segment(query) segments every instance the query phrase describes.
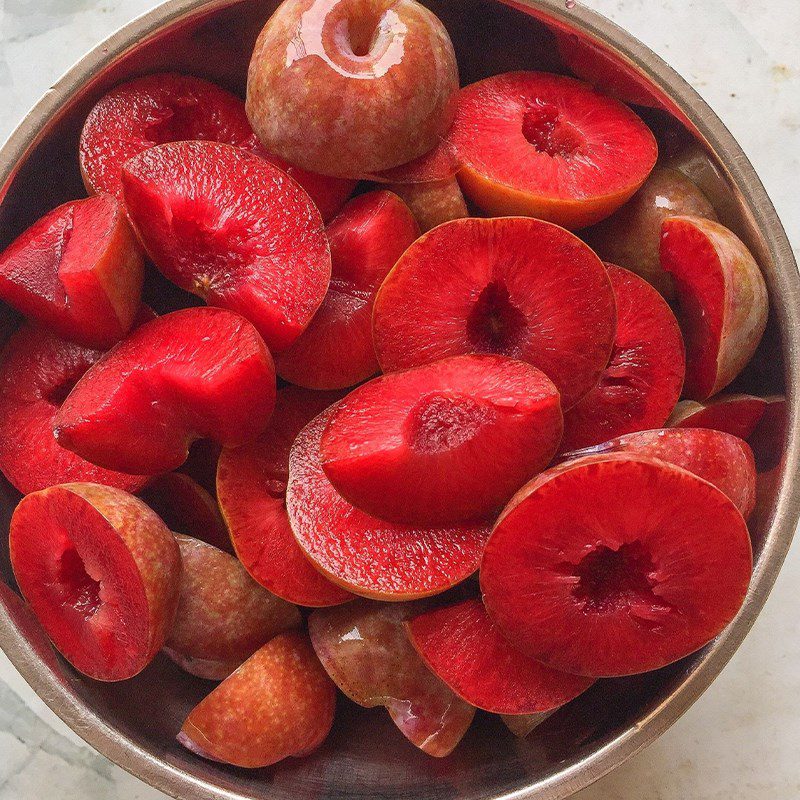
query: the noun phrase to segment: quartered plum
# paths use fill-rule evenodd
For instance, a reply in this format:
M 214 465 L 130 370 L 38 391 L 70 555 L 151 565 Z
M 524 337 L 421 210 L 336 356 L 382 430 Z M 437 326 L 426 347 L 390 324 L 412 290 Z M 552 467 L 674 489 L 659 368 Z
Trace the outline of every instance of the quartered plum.
M 763 398 L 747 394 L 731 393 L 718 395 L 705 402 L 684 400 L 677 404 L 665 426 L 669 427 L 690 428 L 708 428 L 726 432 L 745 440 L 751 436 L 765 412 L 767 401 Z
M 489 529 L 487 523 L 473 523 L 442 527 L 404 525 L 383 521 L 356 508 L 336 492 L 326 475 L 321 462 L 321 442 L 323 434 L 335 411 L 334 406 L 318 416 L 302 430 L 292 447 L 287 492 L 287 507 L 292 530 L 302 550 L 327 577 L 355 594 L 386 600 L 404 600 L 437 594 L 464 580 L 477 570 Z
M 247 110 L 252 125 L 267 150 L 301 167 L 325 174 L 354 178 L 404 164 L 429 152 L 447 132 L 453 119 L 454 94 L 458 91 L 458 70 L 452 44 L 444 26 L 432 12 L 413 0 L 285 0 L 270 18 L 257 40 L 248 73 Z
M 322 468 L 336 490 L 357 508 L 382 519 L 417 525 L 443 525 L 487 517 L 500 509 L 527 480 L 548 466 L 562 438 L 562 416 L 558 391 L 543 372 L 521 361 L 490 355 L 468 355 L 449 358 L 424 366 L 380 377 L 352 391 L 332 412 L 321 442 Z
M 344 694 L 359 705 L 367 707 L 385 706 L 394 722 L 406 738 L 429 755 L 443 757 L 451 752 L 467 731 L 475 714 L 475 708 L 459 699 L 450 688 L 430 671 L 410 643 L 404 624 L 424 609 L 420 604 L 408 603 L 388 605 L 362 600 L 342 607 L 314 611 L 309 618 L 309 631 L 313 645 L 324 667 Z
M 51 211 L 23 233 L 0 256 L 0 298 L 65 339 L 93 348 L 108 348 L 124 337 L 132 326 L 140 305 L 144 270 L 143 257 L 120 204 L 111 195 L 100 196 L 67 203 Z
M 673 277 L 662 268 L 659 255 L 662 222 L 670 216 L 687 215 L 716 220 L 715 210 L 703 193 L 691 180 L 676 170 L 659 166 L 654 169 L 643 185 L 630 200 L 613 215 L 592 230 L 588 240 L 602 258 L 634 272 L 646 280 L 669 300 L 674 300 L 675 292 Z
M 468 217 L 469 213 L 463 194 L 456 179 L 452 177 L 440 181 L 420 183 L 399 183 L 391 184 L 387 187 L 403 199 L 410 209 L 422 232 L 426 232 L 439 225 L 453 220 Z
M 171 313 L 145 324 L 104 356 L 80 379 L 59 410 L 55 420 L 55 435 L 59 444 L 96 464 L 120 471 L 151 475 L 177 468 L 186 460 L 190 444 L 198 438 L 211 438 L 226 446 L 238 446 L 257 437 L 265 428 L 274 407 L 275 379 L 271 355 L 253 326 L 237 314 L 216 308 L 193 308 Z
M 765 330 L 768 311 L 767 289 L 759 267 L 746 247 L 733 232 L 712 220 L 684 216 L 668 218 L 663 222 L 660 253 L 663 268 L 674 276 L 680 312 L 680 319 L 687 349 L 687 367 L 684 393 L 690 400 L 705 400 L 727 386 L 751 359 Z
M 333 722 L 336 698 L 335 687 L 316 657 L 307 636 L 298 632 L 286 632 L 278 635 L 258 650 L 192 710 L 177 737 L 178 741 L 188 749 L 201 757 L 245 768 L 258 768 L 271 765 L 288 757 L 303 757 L 316 749 L 327 737 Z
M 320 214 L 305 191 L 277 167 L 251 153 L 223 144 L 197 141 L 166 144 L 146 151 L 126 163 L 121 174 L 127 211 L 150 257 L 165 277 L 209 303 L 240 313 L 254 324 L 272 350 L 278 351 L 290 345 L 307 326 L 326 294 L 331 272 L 330 253 Z
M 608 364 L 595 386 L 574 406 L 565 413 L 562 451 L 589 446 L 632 431 L 662 427 L 680 398 L 685 372 L 685 359 L 683 339 L 675 316 L 665 301 L 652 286 L 632 272 L 607 264 L 607 271 L 613 287 L 617 313 L 617 323 L 613 350 Z
M 451 138 L 461 165 L 458 178 L 468 198 L 490 215 L 526 215 L 553 222 L 573 230 L 593 224 L 610 215 L 634 194 L 646 179 L 657 159 L 657 143 L 647 126 L 625 105 L 572 78 L 545 73 L 515 72 L 489 77 L 460 91 Z
M 622 436 L 593 447 L 567 454 L 565 458 L 574 459 L 589 455 L 620 452 L 657 458 L 680 467 L 712 483 L 730 498 L 745 518 L 749 517 L 755 504 L 756 484 L 756 472 L 753 453 L 748 444 L 735 436 L 721 431 L 701 428 L 668 428 L 666 429 L 641 431 Z
M 470 353 L 490 353 L 520 359 L 540 368 L 559 388 L 563 409 L 571 407 L 596 384 L 611 355 L 615 329 L 615 306 L 612 286 L 602 263 L 587 245 L 565 230 L 546 222 L 527 218 L 469 219 L 448 222 L 421 237 L 407 250 L 382 285 L 375 302 L 373 332 L 377 356 L 384 373 L 413 367 L 449 356 Z
M 180 552 L 174 537 L 161 520 L 142 501 L 121 490 L 89 483 L 75 483 L 56 486 L 25 496 L 14 511 L 10 528 L 10 555 L 17 584 L 55 646 L 77 670 L 97 680 L 114 681 L 131 678 L 147 666 L 164 644 L 176 612 L 181 568 Z
M 752 567 L 751 545 L 746 523 L 732 501 L 710 483 L 677 466 L 646 456 L 607 454 L 566 463 L 540 475 L 518 493 L 501 516 L 486 547 L 481 568 L 481 586 L 487 611 L 503 633 L 524 653 L 556 669 L 594 677 L 626 675 L 656 669 L 691 654 L 720 633 L 739 611 L 747 590 Z
M 266 430 L 257 440 L 241 447 L 223 450 L 219 459 L 217 479 L 218 500 L 237 556 L 254 579 L 273 593 L 293 603 L 314 607 L 335 605 L 352 599 L 352 595 L 323 576 L 305 556 L 294 538 L 286 511 L 286 487 L 289 475 L 289 453 L 297 434 L 316 416 L 342 397 L 339 393 L 314 392 L 290 386 L 280 390 L 277 395 L 275 411 Z
M 410 210 L 400 198 L 388 191 L 377 191 L 361 195 L 350 201 L 327 228 L 332 264 L 331 282 L 324 300 L 307 328 L 293 344 L 275 359 L 278 375 L 292 383 L 314 389 L 338 389 L 354 385 L 374 375 L 379 370 L 372 340 L 371 322 L 374 299 L 380 284 L 409 245 L 417 238 L 419 230 Z
M 72 388 L 91 366 L 103 355 L 102 351 L 90 349 L 67 341 L 36 325 L 24 324 L 7 342 L 0 356 L 0 469 L 11 484 L 24 495 L 62 483 L 77 482 L 94 482 L 134 492 L 139 491 L 147 481 L 147 477 L 110 471 L 89 462 L 59 445 L 54 436 L 55 419 L 64 400 Z
M 433 673 L 441 679 L 461 698 L 472 705 L 490 712 L 511 715 L 544 713 L 555 709 L 575 698 L 593 683 L 593 679 L 554 670 L 520 653 L 505 639 L 491 620 L 480 599 L 470 599 L 452 606 L 435 609 L 412 619 L 407 625 L 411 642 Z
M 179 598 L 176 616 L 165 645 L 165 651 L 180 666 L 190 673 L 210 680 L 224 680 L 257 650 L 279 633 L 299 626 L 302 618 L 296 607 L 276 597 L 257 584 L 234 557 L 210 545 L 191 537 L 178 535 L 176 539 L 180 549 L 182 566 Z
M 227 530 L 216 501 L 209 492 L 187 474 L 176 472 L 168 472 L 150 479 L 140 496 L 162 519 L 171 531 L 193 537 L 225 551 L 231 551 L 231 546 Z

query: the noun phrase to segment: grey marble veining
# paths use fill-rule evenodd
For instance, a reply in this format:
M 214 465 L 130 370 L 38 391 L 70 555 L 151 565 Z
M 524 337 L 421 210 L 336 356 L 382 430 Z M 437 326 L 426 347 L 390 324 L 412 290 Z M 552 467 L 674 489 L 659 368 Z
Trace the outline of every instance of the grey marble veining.
M 576 798 L 583 800 L 792 800 L 800 795 L 800 632 L 796 587 L 800 584 L 800 558 L 794 548 L 767 605 L 750 636 L 718 680 L 684 718 L 648 750 Z M 587 4 L 625 26 L 667 60 L 694 85 L 728 125 L 754 163 L 780 213 L 796 251 L 800 252 L 800 65 L 797 40 L 800 30 L 800 3 L 796 0 L 585 0 Z M 48 710 L 0 654 L 0 800 L 36 800 L 52 796 L 64 800 L 154 800 L 165 797 L 123 772 L 86 746 Z M 151 0 L 0 0 L 0 139 L 7 135 L 37 98 L 84 52 L 123 24 L 156 4 Z

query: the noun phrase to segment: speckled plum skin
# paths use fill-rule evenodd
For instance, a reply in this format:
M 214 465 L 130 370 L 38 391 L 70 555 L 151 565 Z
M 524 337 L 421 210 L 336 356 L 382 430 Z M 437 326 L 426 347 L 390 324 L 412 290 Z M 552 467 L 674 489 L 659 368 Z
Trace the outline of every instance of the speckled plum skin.
M 464 196 L 455 177 L 438 181 L 415 183 L 401 183 L 391 184 L 387 187 L 402 198 L 411 210 L 423 234 L 441 224 L 456 219 L 468 217 L 469 213 Z
M 458 89 L 458 68 L 449 35 L 432 12 L 412 0 L 286 0 L 267 22 L 256 43 L 248 75 L 247 110 L 250 122 L 267 150 L 298 166 L 324 174 L 354 178 L 405 164 L 433 149 L 448 130 L 454 114 L 454 96 Z

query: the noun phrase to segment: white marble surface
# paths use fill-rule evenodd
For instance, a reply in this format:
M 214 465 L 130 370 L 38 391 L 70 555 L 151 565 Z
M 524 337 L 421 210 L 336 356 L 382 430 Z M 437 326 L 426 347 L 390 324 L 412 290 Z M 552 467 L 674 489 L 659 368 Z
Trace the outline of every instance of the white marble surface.
M 648 750 L 579 796 L 579 800 L 787 800 L 800 796 L 800 595 L 800 554 L 795 547 L 766 608 L 748 639 L 719 679 L 681 721 Z M 642 39 L 690 80 L 729 126 L 754 163 L 778 209 L 797 253 L 800 249 L 800 87 L 800 2 L 796 0 L 586 0 L 586 4 L 608 15 Z M 47 795 L 65 800 L 154 800 L 164 796 L 123 772 L 87 747 L 48 710 L 0 654 L 0 800 L 39 800 Z M 0 0 L 0 139 L 6 136 L 36 99 L 80 55 L 119 26 L 156 4 L 151 0 Z

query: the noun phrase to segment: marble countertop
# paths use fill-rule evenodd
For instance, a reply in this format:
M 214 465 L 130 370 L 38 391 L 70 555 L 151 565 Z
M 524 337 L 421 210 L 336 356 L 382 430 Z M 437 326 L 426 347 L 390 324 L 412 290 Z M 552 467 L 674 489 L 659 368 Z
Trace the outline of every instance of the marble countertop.
M 800 796 L 800 556 L 797 545 L 791 553 L 770 599 L 751 634 L 721 676 L 680 722 L 646 751 L 592 787 L 575 796 L 579 800 L 788 800 Z M 702 94 L 736 136 L 764 181 L 800 258 L 800 49 L 800 4 L 795 0 L 585 0 L 586 4 L 626 27 L 673 65 Z M 66 800 L 153 800 L 166 797 L 133 778 L 89 748 L 48 710 L 0 653 L 0 800 L 39 800 L 46 795 Z M 0 139 L 4 139 L 40 95 L 84 52 L 130 19 L 156 5 L 152 0 L 4 0 L 0 5 Z

